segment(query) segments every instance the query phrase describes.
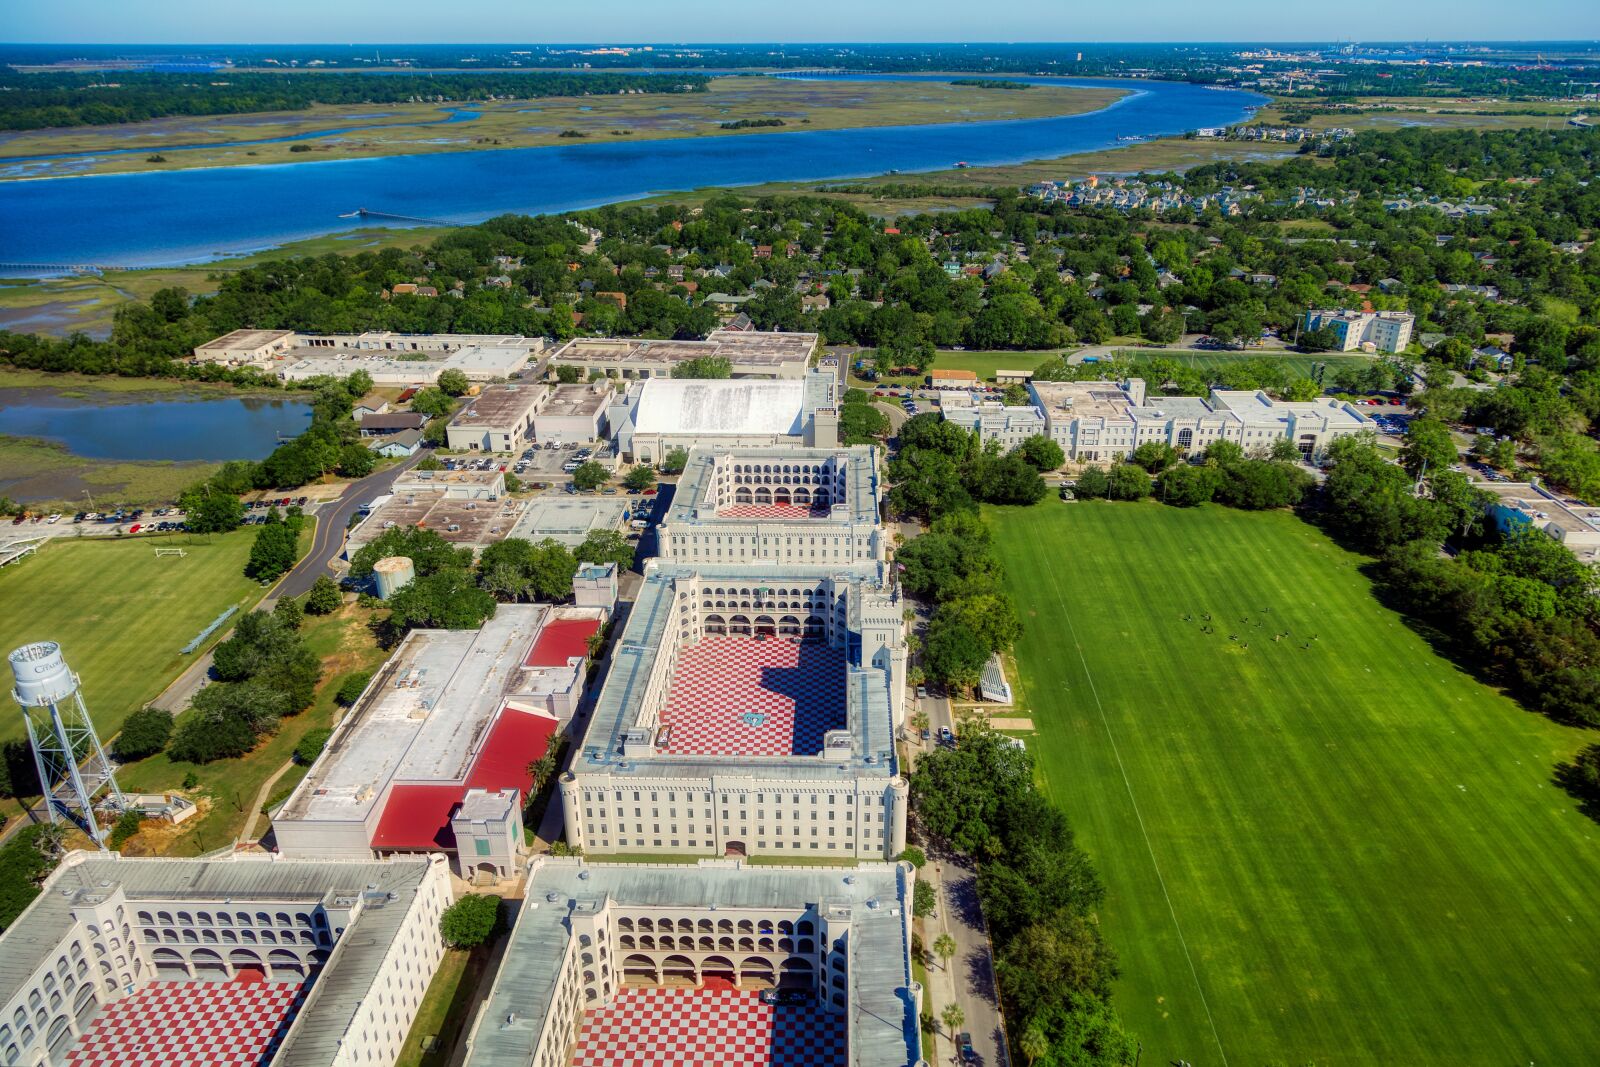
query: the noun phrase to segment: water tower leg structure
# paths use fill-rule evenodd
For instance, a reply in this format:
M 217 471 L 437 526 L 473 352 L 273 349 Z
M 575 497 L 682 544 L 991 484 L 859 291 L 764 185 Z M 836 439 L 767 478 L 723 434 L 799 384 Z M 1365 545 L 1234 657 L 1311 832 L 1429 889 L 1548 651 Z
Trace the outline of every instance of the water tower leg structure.
M 121 812 L 126 806 L 81 695 L 78 677 L 67 667 L 57 644 L 45 642 L 16 649 L 9 657 L 16 683 L 12 696 L 22 708 L 41 785 L 45 791 L 46 811 L 53 824 L 60 814 L 75 823 L 104 851 L 106 835 L 94 817 L 94 795 L 107 788 L 109 806 Z

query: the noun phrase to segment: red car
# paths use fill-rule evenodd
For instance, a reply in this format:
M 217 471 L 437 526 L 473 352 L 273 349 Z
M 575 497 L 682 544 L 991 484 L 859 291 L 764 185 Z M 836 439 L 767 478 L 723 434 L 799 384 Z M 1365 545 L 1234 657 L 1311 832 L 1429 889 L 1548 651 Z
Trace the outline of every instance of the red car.
M 129 534 L 137 533 L 141 528 L 141 524 L 135 523 L 130 526 L 128 530 Z
M 1404 400 L 1399 397 L 1393 397 L 1388 402 L 1390 406 L 1403 406 Z
M 642 495 L 647 496 L 651 496 L 656 495 L 657 491 L 655 488 L 648 488 L 642 491 Z

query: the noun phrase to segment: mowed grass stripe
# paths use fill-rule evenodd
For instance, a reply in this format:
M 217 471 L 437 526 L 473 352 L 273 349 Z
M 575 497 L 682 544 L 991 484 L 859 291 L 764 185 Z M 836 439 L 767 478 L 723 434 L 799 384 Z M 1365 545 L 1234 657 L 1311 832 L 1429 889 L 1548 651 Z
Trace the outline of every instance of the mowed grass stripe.
M 1111 890 L 1103 919 L 1124 967 L 1118 1004 L 1156 1061 L 1220 1062 L 1175 930 L 1065 622 L 1071 616 L 1227 1055 L 1233 1063 L 1588 1063 L 1600 1039 L 1593 1003 L 1600 921 L 1588 903 L 1600 872 L 1600 833 L 1550 781 L 1551 769 L 1591 737 L 1526 712 L 1454 668 L 1372 598 L 1363 563 L 1290 515 L 1052 502 L 988 512 L 1029 630 L 1018 646 L 1020 705 L 1033 714 L 1044 787 L 1067 809 Z M 1217 634 L 1200 633 L 1203 611 L 1210 611 Z
M 253 531 L 238 531 L 223 535 L 151 539 L 56 539 L 33 556 L 0 570 L 0 656 L 25 643 L 50 640 L 60 643 L 69 664 L 80 674 L 83 695 L 102 741 L 108 741 L 128 715 L 154 697 L 194 659 L 180 655 L 180 649 L 231 604 L 253 603 L 264 590 L 242 574 L 253 540 Z M 23 723 L 13 704 L 11 714 L 0 717 L 0 739 L 26 736 Z M 155 558 L 155 545 L 185 549 L 185 557 Z

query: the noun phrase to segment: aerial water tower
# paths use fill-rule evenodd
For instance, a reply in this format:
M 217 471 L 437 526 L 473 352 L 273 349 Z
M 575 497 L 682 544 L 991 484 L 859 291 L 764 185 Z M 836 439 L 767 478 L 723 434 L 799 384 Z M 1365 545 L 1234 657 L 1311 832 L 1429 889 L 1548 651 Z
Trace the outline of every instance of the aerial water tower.
M 109 789 L 111 806 L 120 811 L 126 806 L 82 699 L 78 676 L 67 666 L 58 643 L 41 641 L 14 650 L 8 657 L 15 681 L 12 695 L 23 711 L 38 774 L 47 799 L 46 809 L 53 824 L 61 815 L 78 824 L 104 851 L 106 835 L 94 819 L 93 798 L 103 788 Z

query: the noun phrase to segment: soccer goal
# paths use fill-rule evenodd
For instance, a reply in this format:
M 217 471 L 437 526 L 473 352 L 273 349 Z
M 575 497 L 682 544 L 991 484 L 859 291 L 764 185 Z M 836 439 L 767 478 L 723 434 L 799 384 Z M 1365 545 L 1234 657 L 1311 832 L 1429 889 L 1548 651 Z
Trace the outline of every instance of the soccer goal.
M 178 547 L 154 547 L 155 558 L 174 557 L 182 558 L 186 556 L 186 550 Z

